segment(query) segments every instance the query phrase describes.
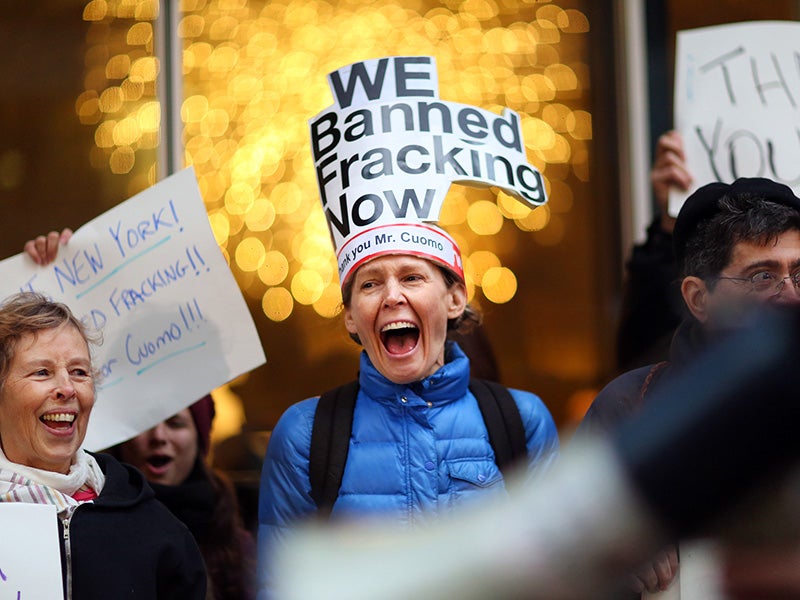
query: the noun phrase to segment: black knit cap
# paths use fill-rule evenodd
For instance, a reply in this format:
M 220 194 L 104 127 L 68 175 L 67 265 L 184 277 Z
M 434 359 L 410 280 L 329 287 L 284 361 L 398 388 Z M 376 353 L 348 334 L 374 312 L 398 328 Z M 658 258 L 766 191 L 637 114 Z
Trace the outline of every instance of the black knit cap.
M 788 186 L 765 178 L 739 178 L 730 184 L 715 182 L 700 187 L 688 197 L 680 210 L 675 223 L 673 233 L 673 247 L 679 270 L 683 269 L 686 245 L 690 237 L 694 235 L 700 223 L 714 217 L 719 211 L 719 201 L 723 196 L 748 195 L 759 197 L 765 200 L 790 207 L 800 212 L 800 200 Z

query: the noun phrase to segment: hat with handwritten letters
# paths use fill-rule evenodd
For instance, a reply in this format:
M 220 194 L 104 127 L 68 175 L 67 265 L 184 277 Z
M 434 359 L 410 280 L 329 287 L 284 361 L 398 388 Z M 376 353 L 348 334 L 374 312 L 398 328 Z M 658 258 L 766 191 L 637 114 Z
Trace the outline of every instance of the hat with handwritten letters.
M 687 245 L 701 223 L 710 219 L 720 212 L 719 200 L 726 196 L 734 196 L 747 195 L 792 208 L 800 212 L 800 200 L 788 186 L 766 178 L 755 177 L 737 179 L 732 183 L 712 182 L 699 188 L 688 197 L 682 206 L 676 219 L 673 232 L 673 248 L 679 269 L 683 269 Z
M 472 106 L 440 100 L 434 57 L 407 56 L 375 59 L 354 63 L 331 73 L 328 78 L 335 102 L 309 121 L 313 160 L 322 204 L 336 252 L 340 281 L 343 286 L 359 266 L 376 257 L 389 254 L 408 254 L 432 260 L 464 279 L 460 250 L 452 237 L 435 224 L 451 182 L 498 187 L 534 209 L 547 201 L 542 175 L 527 160 L 519 115 L 508 109 L 498 114 Z

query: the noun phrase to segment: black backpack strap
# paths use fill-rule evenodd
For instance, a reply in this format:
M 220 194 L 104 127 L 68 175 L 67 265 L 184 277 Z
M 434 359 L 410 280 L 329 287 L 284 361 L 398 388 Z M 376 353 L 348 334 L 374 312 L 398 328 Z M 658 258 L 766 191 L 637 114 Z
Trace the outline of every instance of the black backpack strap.
M 343 475 L 348 453 L 352 427 L 354 408 L 359 385 L 357 380 L 328 391 L 320 396 L 316 410 L 312 430 L 309 463 L 309 476 L 311 488 L 311 496 L 317 505 L 319 514 L 325 518 L 329 514 L 337 498 Z
M 471 379 L 469 387 L 471 391 L 476 398 L 486 426 L 490 443 L 494 451 L 497 464 L 503 474 L 507 474 L 507 468 L 515 464 L 518 460 L 527 455 L 526 433 L 519 410 L 510 392 L 505 386 L 493 381 L 477 379 Z

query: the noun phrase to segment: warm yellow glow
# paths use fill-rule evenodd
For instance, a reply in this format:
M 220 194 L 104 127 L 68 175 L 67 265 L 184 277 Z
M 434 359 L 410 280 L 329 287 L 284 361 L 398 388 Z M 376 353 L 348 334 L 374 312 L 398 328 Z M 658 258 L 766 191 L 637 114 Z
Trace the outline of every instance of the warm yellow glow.
M 337 280 L 328 285 L 323 291 L 319 299 L 313 303 L 314 310 L 321 316 L 327 318 L 334 318 L 340 313 L 342 306 L 342 302 L 341 289 Z
M 436 56 L 441 98 L 500 112 L 505 106 L 519 112 L 528 160 L 546 175 L 550 204 L 534 210 L 497 189 L 452 186 L 439 219 L 463 249 L 469 298 L 480 292 L 495 302 L 505 302 L 515 294 L 515 277 L 500 261 L 514 246 L 502 243 L 504 221 L 510 219 L 542 245 L 560 244 L 564 236 L 564 216 L 574 204 L 569 180 L 588 181 L 592 115 L 583 109 L 582 95 L 588 88 L 588 66 L 578 58 L 570 41 L 589 31 L 589 21 L 581 11 L 561 8 L 558 1 L 468 0 L 447 3 L 352 0 L 325 3 L 318 0 L 181 0 L 178 34 L 183 44 L 183 100 L 180 105 L 185 163 L 194 167 L 216 240 L 226 257 L 229 248 L 244 290 L 262 301 L 263 312 L 276 322 L 289 318 L 296 303 L 311 305 L 318 314 L 330 319 L 338 313 L 340 297 L 336 264 L 322 211 L 309 149 L 308 119 L 333 102 L 325 76 L 343 65 L 368 58 L 397 54 Z M 91 165 L 129 176 L 132 192 L 161 176 L 153 163 L 163 112 L 155 93 L 160 66 L 154 54 L 154 26 L 159 6 L 158 0 L 93 0 L 85 2 L 84 19 L 90 23 L 86 56 L 85 90 L 74 104 L 79 121 L 94 128 L 95 147 L 90 152 Z M 488 272 L 497 273 L 497 281 L 485 282 Z
M 292 313 L 294 301 L 289 291 L 282 287 L 273 287 L 266 290 L 262 302 L 262 308 L 265 314 L 269 319 L 279 322 L 288 318 Z
M 217 244 L 221 245 L 227 242 L 229 234 L 230 228 L 228 219 L 220 212 L 209 213 L 209 222 L 213 232 Z
M 517 281 L 515 275 L 510 269 L 503 267 L 491 267 L 484 275 L 482 283 L 482 290 L 487 299 L 497 304 L 505 303 L 511 300 L 517 292 Z
M 264 262 L 265 256 L 265 249 L 261 240 L 255 237 L 246 237 L 237 245 L 235 253 L 235 261 L 238 267 L 243 271 L 250 272 L 258 270 Z
M 499 232 L 503 223 L 503 217 L 495 203 L 487 200 L 483 200 L 470 205 L 467 214 L 467 221 L 470 228 L 476 233 L 480 235 L 493 235 Z
M 532 210 L 527 216 L 518 220 L 517 223 L 520 228 L 526 231 L 538 231 L 544 229 L 550 221 L 550 206 L 546 204 Z
M 321 276 L 315 271 L 304 269 L 296 273 L 292 279 L 291 286 L 292 294 L 299 304 L 310 305 L 320 299 L 325 288 L 325 284 Z
M 470 255 L 468 261 L 465 261 L 465 271 L 468 271 L 470 276 L 476 285 L 482 285 L 484 274 L 492 268 L 496 268 L 500 266 L 500 260 L 493 252 L 487 251 L 476 251 Z
M 258 275 L 262 282 L 267 286 L 273 286 L 280 285 L 287 277 L 289 270 L 289 263 L 285 256 L 280 251 L 270 251 L 265 254 L 263 265 L 258 270 Z

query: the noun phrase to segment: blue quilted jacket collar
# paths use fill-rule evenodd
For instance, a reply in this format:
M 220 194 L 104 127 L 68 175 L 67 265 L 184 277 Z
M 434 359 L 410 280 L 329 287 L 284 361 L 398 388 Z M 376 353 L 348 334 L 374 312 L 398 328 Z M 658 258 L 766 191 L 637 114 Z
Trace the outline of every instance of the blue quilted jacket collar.
M 399 396 L 418 397 L 424 401 L 439 404 L 455 401 L 462 398 L 467 392 L 470 376 L 470 367 L 469 360 L 457 344 L 453 342 L 447 342 L 445 349 L 445 364 L 433 374 L 423 380 L 407 384 L 396 384 L 387 379 L 373 366 L 366 352 L 362 351 L 360 361 L 359 383 L 362 391 L 373 400 L 395 404 Z

